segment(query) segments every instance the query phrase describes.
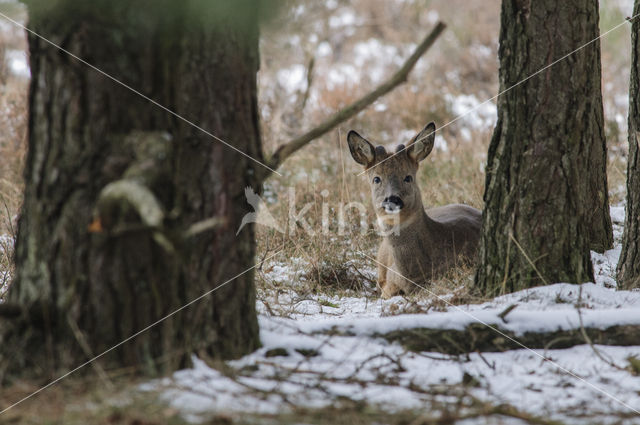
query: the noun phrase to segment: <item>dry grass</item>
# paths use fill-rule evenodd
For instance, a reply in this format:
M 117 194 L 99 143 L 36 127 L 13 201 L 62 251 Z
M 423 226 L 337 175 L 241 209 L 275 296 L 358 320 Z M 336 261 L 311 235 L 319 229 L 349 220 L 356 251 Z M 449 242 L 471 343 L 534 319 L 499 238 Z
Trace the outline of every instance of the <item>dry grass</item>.
M 349 81 L 332 85 L 330 70 L 357 60 L 364 69 L 373 68 L 372 74 L 390 75 L 398 64 L 384 57 L 358 58 L 358 48 L 372 39 L 380 39 L 385 45 L 397 47 L 397 54 L 406 57 L 412 45 L 422 38 L 436 22 L 435 10 L 451 25 L 445 34 L 425 56 L 407 83 L 331 133 L 307 146 L 282 166 L 283 178 L 273 177 L 266 184 L 266 194 L 278 194 L 268 207 L 277 222 L 287 223 L 289 199 L 285 196 L 289 187 L 296 188 L 295 212 L 310 202 L 310 209 L 304 216 L 316 233 L 312 235 L 302 232 L 282 235 L 265 228 L 258 227 L 258 251 L 263 251 L 277 240 L 284 249 L 280 260 L 298 258 L 305 260 L 294 266 L 298 291 L 367 295 L 373 286 L 355 266 L 371 270 L 375 267 L 357 253 L 374 254 L 379 239 L 372 230 L 364 236 L 360 234 L 360 215 L 352 214 L 348 231 L 343 235 L 336 234 L 337 206 L 353 201 L 367 205 L 366 221 L 372 227 L 374 222 L 367 181 L 357 175 L 361 170 L 350 158 L 345 138 L 347 131 L 354 128 L 376 143 L 393 145 L 404 142 L 431 119 L 441 126 L 456 117 L 447 98 L 464 93 L 483 99 L 497 90 L 497 37 L 499 25 L 499 1 L 477 7 L 456 0 L 460 7 L 473 8 L 474 19 L 459 21 L 460 15 L 446 14 L 457 8 L 451 2 L 433 1 L 428 5 L 375 1 L 338 2 L 334 9 L 317 2 L 303 1 L 294 2 L 305 7 L 303 14 L 292 13 L 265 32 L 262 48 L 263 61 L 260 76 L 265 146 L 269 150 L 320 121 L 330 113 L 346 105 L 372 88 L 376 83 L 365 70 L 357 82 Z M 424 162 L 418 177 L 425 203 L 428 207 L 460 202 L 481 208 L 484 180 L 483 163 L 492 129 L 472 130 L 464 137 L 465 126 L 455 122 L 440 133 L 447 142 L 447 151 L 437 150 Z M 315 56 L 310 88 L 303 85 L 291 96 L 283 86 L 278 91 L 272 87 L 280 69 L 296 66 L 305 68 L 324 40 L 331 44 L 331 54 Z M 439 294 L 468 284 L 473 271 L 467 268 L 463 273 L 437 283 L 433 286 Z M 331 206 L 329 235 L 318 232 L 321 226 L 323 203 Z M 331 24 L 338 18 L 355 11 L 355 21 L 344 25 Z M 273 283 L 260 280 L 259 288 L 273 288 Z M 300 106 L 305 96 L 310 99 L 301 111 Z M 475 54 L 479 44 L 486 55 Z M 420 294 L 411 297 L 429 296 Z
M 82 425 L 86 424 L 107 425 L 155 425 L 168 424 L 181 425 L 189 423 L 174 409 L 169 408 L 157 398 L 157 394 L 136 391 L 135 386 L 141 383 L 130 378 L 115 380 L 115 386 L 107 389 L 90 379 L 77 379 L 67 380 L 40 394 L 35 398 L 24 402 L 9 410 L 0 417 L 0 424 L 17 424 L 32 425 L 49 424 Z M 16 383 L 9 387 L 5 387 L 0 398 L 0 406 L 5 407 L 29 395 L 39 388 L 33 384 Z
M 0 300 L 3 297 L 13 272 L 13 250 L 17 229 L 17 219 L 21 203 L 24 185 L 22 176 L 26 151 L 26 85 L 24 81 L 12 81 L 12 77 L 7 77 L 7 85 L 0 87 L 0 110 L 6 111 L 6 115 L 0 114 L 0 139 Z
M 396 69 L 395 59 L 406 56 L 435 23 L 435 13 L 448 24 L 448 30 L 419 64 L 407 83 L 331 133 L 304 148 L 282 166 L 283 178 L 272 177 L 265 186 L 267 206 L 273 217 L 287 229 L 284 234 L 259 225 L 257 234 L 258 252 L 265 256 L 282 249 L 274 260 L 263 264 L 257 275 L 258 297 L 266 303 L 266 295 L 295 290 L 297 297 L 272 308 L 280 315 L 286 315 L 293 303 L 310 296 L 326 304 L 329 297 L 364 296 L 375 300 L 375 265 L 359 254 L 374 256 L 379 239 L 370 225 L 374 222 L 368 186 L 349 154 L 344 136 L 352 127 L 377 143 L 388 144 L 405 143 L 408 134 L 433 119 L 440 127 L 458 115 L 448 102 L 449 96 L 472 95 L 481 101 L 496 94 L 498 86 L 497 44 L 499 27 L 499 0 L 472 3 L 464 0 L 440 0 L 405 2 L 382 0 L 337 0 L 335 9 L 315 0 L 289 0 L 290 7 L 264 30 L 261 43 L 260 106 L 265 151 L 271 152 L 280 144 L 314 126 L 324 118 L 370 90 L 377 82 L 371 71 L 356 81 L 332 82 L 329 71 L 355 62 L 354 47 L 373 38 L 398 49 L 396 55 L 379 54 L 356 65 L 387 76 Z M 94 381 L 68 380 L 3 415 L 0 423 L 51 424 L 182 424 L 186 421 L 153 396 L 128 391 L 137 383 L 128 377 L 116 390 L 102 390 Z M 23 171 L 26 152 L 27 81 L 11 75 L 5 63 L 0 60 L 0 300 L 13 272 L 13 243 L 24 186 Z M 462 119 L 438 133 L 447 141 L 448 151 L 436 150 L 422 166 L 418 178 L 425 204 L 432 207 L 459 201 L 481 208 L 484 182 L 484 164 L 492 129 L 470 130 Z M 629 31 L 627 27 L 602 40 L 603 88 L 609 156 L 609 182 L 612 204 L 623 200 L 626 175 L 626 106 L 623 100 L 628 90 L 629 50 Z M 447 404 L 425 416 L 418 412 L 382 412 L 363 404 L 331 409 L 301 410 L 279 416 L 233 417 L 222 416 L 211 418 L 210 424 L 251 423 L 334 423 L 355 424 L 377 422 L 404 424 L 453 423 L 462 418 L 459 410 Z M 483 302 L 472 291 L 473 268 L 460 267 L 422 291 L 409 295 L 400 303 L 390 304 L 382 314 L 389 315 L 444 310 L 447 306 Z M 292 93 L 278 83 L 278 71 L 297 65 L 307 70 L 312 57 L 314 61 L 309 90 L 304 85 Z M 546 423 L 504 406 L 474 404 L 467 411 L 470 417 L 485 417 L 522 416 L 524 423 Z M 8 49 L 25 50 L 25 35 L 19 31 L 0 31 L 0 59 Z M 37 389 L 34 385 L 16 384 L 0 391 L 0 406 L 6 406 Z M 339 234 L 337 205 L 358 201 L 368 206 L 364 219 L 355 210 L 348 213 L 347 227 Z M 315 233 L 289 229 L 288 214 L 290 201 L 297 213 L 309 203 L 309 210 L 304 216 Z M 608 2 L 602 2 L 602 32 L 620 22 L 625 16 Z M 270 278 L 276 262 L 288 266 L 290 279 L 283 281 Z M 350 10 L 355 10 L 356 22 L 339 25 L 330 24 Z M 329 205 L 328 233 L 322 231 L 323 205 Z M 319 47 L 323 42 L 332 48 L 330 54 L 319 55 Z M 288 199 L 288 188 L 295 188 L 295 199 Z M 370 224 L 362 235 L 360 225 L 362 220 Z M 461 388 L 448 389 L 443 394 L 449 397 Z
M 356 284 L 359 276 L 353 265 L 363 263 L 356 250 L 372 254 L 379 240 L 372 231 L 360 235 L 359 214 L 350 212 L 350 226 L 343 235 L 336 235 L 337 210 L 330 211 L 330 233 L 320 232 L 323 203 L 333 207 L 353 201 L 369 204 L 368 188 L 348 153 L 344 136 L 353 127 L 372 140 L 384 144 L 400 143 L 431 119 L 440 126 L 454 119 L 457 111 L 451 109 L 450 96 L 473 95 L 480 101 L 492 96 L 497 90 L 497 40 L 499 28 L 499 1 L 471 3 L 460 0 L 435 0 L 428 2 L 391 2 L 384 0 L 335 1 L 334 5 L 308 0 L 291 0 L 279 16 L 264 29 L 261 43 L 260 102 L 265 150 L 272 151 L 281 143 L 311 127 L 333 112 L 371 89 L 381 77 L 395 71 L 399 57 L 406 57 L 412 46 L 430 30 L 438 18 L 448 23 L 448 29 L 421 61 L 407 83 L 335 131 L 315 141 L 284 164 L 281 170 L 285 178 L 271 178 L 266 187 L 276 198 L 268 205 L 277 221 L 287 223 L 289 201 L 286 195 L 289 187 L 295 188 L 295 211 L 310 202 L 311 207 L 305 218 L 316 232 L 313 236 L 302 232 L 280 234 L 264 228 L 258 228 L 259 251 L 264 252 L 283 245 L 282 259 L 303 258 L 307 264 L 299 271 L 312 291 L 370 287 L 368 283 Z M 470 130 L 462 119 L 439 132 L 447 142 L 448 151 L 436 150 L 422 166 L 419 178 L 426 206 L 463 202 L 481 208 L 487 145 L 491 136 L 491 129 Z M 26 81 L 12 76 L 6 66 L 0 67 L 0 109 L 0 179 L 0 233 L 13 238 L 23 190 L 22 176 L 26 146 Z M 603 76 L 603 95 L 607 116 L 606 128 L 610 152 L 609 181 L 613 204 L 624 198 L 626 141 L 625 123 L 618 119 L 627 114 L 623 100 L 627 89 L 629 60 L 629 30 L 621 29 L 602 40 Z M 305 82 L 292 92 L 287 89 L 286 78 L 278 78 L 280 70 L 297 66 L 310 72 L 308 88 Z M 397 50 L 392 58 L 383 54 L 361 58 L 357 47 L 374 39 Z M 355 81 L 332 82 L 329 72 L 346 64 L 366 71 Z M 18 31 L 5 31 L 1 33 L 1 49 L 25 49 L 25 35 Z M 603 32 L 625 17 L 616 7 L 604 5 L 601 11 Z M 11 270 L 12 245 L 5 237 L 0 255 L 0 268 Z M 374 218 L 369 209 L 365 220 L 371 224 Z M 315 66 L 308 69 L 312 58 Z
M 490 424 L 513 423 L 504 418 L 518 419 L 517 423 L 530 424 L 561 424 L 561 422 L 550 420 L 521 411 L 508 404 L 496 404 L 481 401 L 472 395 L 471 389 L 479 383 L 469 374 L 468 379 L 463 385 L 444 385 L 429 390 L 432 397 L 428 410 L 398 410 L 393 412 L 358 401 L 345 398 L 336 401 L 335 405 L 322 408 L 305 408 L 297 407 L 279 414 L 229 413 L 211 414 L 203 423 L 207 425 L 283 424 L 354 425 L 377 423 L 404 425 L 424 425 L 453 424 L 466 419 Z M 117 388 L 109 391 L 99 390 L 89 382 L 77 380 L 51 389 L 39 396 L 37 402 L 30 400 L 8 411 L 0 420 L 0 424 L 49 425 L 185 425 L 193 422 L 182 417 L 176 409 L 170 408 L 158 398 L 156 393 L 143 393 L 134 390 L 136 381 L 119 382 Z M 0 402 L 26 395 L 35 388 L 25 385 L 14 385 L 10 389 L 15 397 L 0 396 Z M 412 385 L 412 390 L 426 392 L 417 385 Z
M 370 206 L 368 187 L 349 155 L 345 139 L 348 129 L 355 129 L 374 142 L 393 145 L 407 141 L 407 137 L 432 119 L 439 127 L 453 120 L 460 111 L 452 109 L 450 98 L 460 95 L 473 95 L 480 102 L 496 94 L 498 69 L 497 56 L 500 2 L 496 0 L 476 4 L 458 0 L 405 3 L 380 0 L 338 1 L 333 8 L 319 2 L 299 0 L 291 3 L 297 6 L 265 31 L 262 46 L 263 61 L 259 78 L 263 117 L 263 133 L 266 150 L 270 151 L 291 137 L 311 127 L 332 112 L 354 100 L 376 85 L 371 75 L 389 75 L 398 66 L 383 53 L 364 60 L 358 56 L 358 44 L 376 38 L 386 46 L 396 46 L 398 56 L 406 57 L 412 43 L 416 43 L 434 24 L 438 16 L 449 25 L 445 33 L 419 63 L 408 82 L 338 129 L 307 146 L 282 166 L 283 178 L 273 177 L 266 184 L 267 192 L 278 195 L 268 207 L 277 221 L 286 222 L 288 214 L 286 188 L 294 187 L 296 191 L 295 212 L 308 202 L 312 205 L 305 217 L 316 230 L 319 226 L 323 202 L 333 206 L 354 200 Z M 438 132 L 447 142 L 448 150 L 435 150 L 421 168 L 418 179 L 427 208 L 460 201 L 482 209 L 486 155 L 492 128 L 474 129 L 463 119 Z M 320 287 L 333 294 L 336 288 L 354 288 L 359 275 L 347 272 L 349 261 L 356 261 L 361 268 L 374 269 L 372 262 L 353 255 L 356 250 L 373 255 L 379 240 L 372 232 L 366 237 L 359 236 L 358 217 L 354 216 L 351 231 L 342 236 L 317 234 L 274 235 L 272 231 L 258 227 L 258 250 L 265 250 L 268 238 L 277 238 L 284 249 L 280 260 L 299 258 L 306 260 L 291 266 L 299 277 L 296 289 L 315 293 Z M 602 40 L 603 85 L 609 158 L 609 183 L 612 204 L 620 202 L 625 197 L 626 161 L 626 105 L 621 101 L 628 91 L 629 29 L 623 28 Z M 433 284 L 431 289 L 440 295 L 458 290 L 460 300 L 477 301 L 470 291 L 473 269 L 461 269 Z M 303 82 L 293 94 L 286 90 L 286 85 L 274 86 L 279 70 L 297 66 L 311 74 L 309 87 Z M 357 80 L 331 84 L 330 72 L 350 63 L 357 63 L 365 70 Z M 602 32 L 624 20 L 623 14 L 612 4 L 602 4 Z M 408 298 L 419 301 L 431 296 L 423 291 Z M 355 12 L 346 24 L 334 24 L 350 13 Z M 330 54 L 320 48 L 324 41 L 331 45 Z M 373 224 L 373 215 L 368 207 L 367 220 Z M 307 66 L 313 56 L 315 64 L 311 70 Z M 268 287 L 262 279 L 258 289 Z M 327 189 L 328 196 L 319 195 Z
M 22 196 L 24 188 L 23 175 L 26 153 L 27 111 L 27 100 L 28 80 L 11 74 L 9 64 L 5 59 L 7 51 L 24 51 L 26 47 L 26 34 L 3 21 L 0 30 L 0 300 L 4 297 L 14 270 L 13 261 L 13 250 L 17 227 L 17 219 L 22 201 Z M 0 8 L 1 12 L 18 19 L 24 18 L 24 10 L 21 6 L 13 4 L 1 4 Z

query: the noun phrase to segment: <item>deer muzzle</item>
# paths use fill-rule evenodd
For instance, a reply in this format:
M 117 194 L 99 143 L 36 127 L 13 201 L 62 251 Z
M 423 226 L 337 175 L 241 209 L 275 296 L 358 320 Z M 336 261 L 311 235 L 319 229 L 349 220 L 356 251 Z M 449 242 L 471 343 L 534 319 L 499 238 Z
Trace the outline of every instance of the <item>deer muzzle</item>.
M 400 212 L 404 205 L 402 199 L 396 196 L 389 196 L 383 200 L 381 205 L 384 209 L 386 213 L 391 214 L 396 214 Z

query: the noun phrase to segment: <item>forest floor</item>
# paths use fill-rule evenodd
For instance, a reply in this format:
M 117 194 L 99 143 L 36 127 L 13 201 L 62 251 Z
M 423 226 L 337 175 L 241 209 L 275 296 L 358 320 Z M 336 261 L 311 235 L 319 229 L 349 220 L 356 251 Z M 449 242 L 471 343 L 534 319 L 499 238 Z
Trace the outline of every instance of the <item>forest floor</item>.
M 581 329 L 608 329 L 620 325 L 640 326 L 640 292 L 616 290 L 614 277 L 624 216 L 623 207 L 612 207 L 616 246 L 603 254 L 592 253 L 596 276 L 595 282 L 580 285 L 559 283 L 518 292 L 477 303 L 457 297 L 455 290 L 446 295 L 424 294 L 383 300 L 373 294 L 363 295 L 361 290 L 344 290 L 340 293 L 307 293 L 308 284 L 292 264 L 302 264 L 303 260 L 265 264 L 264 278 L 286 283 L 286 289 L 260 285 L 258 307 L 262 348 L 236 361 L 209 363 L 194 356 L 192 367 L 158 379 L 125 384 L 107 385 L 96 378 L 68 382 L 48 390 L 39 401 L 29 400 L 0 418 L 0 423 L 43 423 L 43 412 L 50 416 L 52 423 L 159 424 L 164 423 L 202 423 L 209 424 L 274 423 L 347 424 L 370 423 L 409 424 L 640 424 L 640 345 L 622 346 L 594 344 L 579 333 Z M 467 352 L 466 343 L 455 334 L 475 323 L 488 329 L 491 341 L 499 346 L 506 338 L 531 342 L 531 335 L 558 332 L 557 338 L 543 337 L 544 346 L 503 350 L 483 347 Z M 451 338 L 434 351 L 416 349 L 424 329 L 441 330 Z M 580 341 L 564 344 L 573 331 Z M 447 353 L 450 346 L 460 346 L 460 353 Z M 22 389 L 27 395 L 33 388 Z
M 271 279 L 288 282 L 288 290 L 263 290 L 259 304 L 262 349 L 239 360 L 228 362 L 223 371 L 214 369 L 195 358 L 193 368 L 177 372 L 172 376 L 142 385 L 143 390 L 161 391 L 161 398 L 191 420 L 197 421 L 223 412 L 231 417 L 241 417 L 249 412 L 265 415 L 279 415 L 307 409 L 340 408 L 352 406 L 386 412 L 413 412 L 426 423 L 447 418 L 468 418 L 467 423 L 495 423 L 640 423 L 640 379 L 639 375 L 640 345 L 627 347 L 581 344 L 562 349 L 555 348 L 561 341 L 546 340 L 547 348 L 454 354 L 413 351 L 410 344 L 391 343 L 385 336 L 392 332 L 428 328 L 460 330 L 473 321 L 512 331 L 517 340 L 525 334 L 594 327 L 604 329 L 617 325 L 640 325 L 640 291 L 616 291 L 613 276 L 620 250 L 619 241 L 624 214 L 622 207 L 614 207 L 611 212 L 615 223 L 616 247 L 603 254 L 592 253 L 596 271 L 596 282 L 577 285 L 559 283 L 518 292 L 478 304 L 457 304 L 454 295 L 414 298 L 396 297 L 386 300 L 358 295 L 307 294 L 303 299 L 297 291 L 295 272 L 285 265 L 275 264 L 267 274 Z M 496 331 L 495 339 L 506 337 Z M 506 411 L 491 410 L 500 406 Z M 418 337 L 410 332 L 408 338 Z M 504 314 L 510 306 L 517 306 Z

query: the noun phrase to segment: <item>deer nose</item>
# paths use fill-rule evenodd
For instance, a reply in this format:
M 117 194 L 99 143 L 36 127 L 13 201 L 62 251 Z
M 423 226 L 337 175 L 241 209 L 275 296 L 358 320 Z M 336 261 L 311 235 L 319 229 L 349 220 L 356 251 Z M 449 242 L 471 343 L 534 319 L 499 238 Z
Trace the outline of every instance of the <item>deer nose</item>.
M 403 208 L 404 204 L 401 198 L 394 196 L 386 197 L 382 203 L 382 207 L 384 208 L 386 212 L 391 213 L 397 213 Z

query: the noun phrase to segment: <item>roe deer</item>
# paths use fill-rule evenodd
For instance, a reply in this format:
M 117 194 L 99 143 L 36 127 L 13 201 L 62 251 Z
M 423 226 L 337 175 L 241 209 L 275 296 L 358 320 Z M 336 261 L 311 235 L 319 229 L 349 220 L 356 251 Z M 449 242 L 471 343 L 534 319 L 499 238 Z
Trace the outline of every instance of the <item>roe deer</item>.
M 423 285 L 440 276 L 455 266 L 458 258 L 474 262 L 480 234 L 481 212 L 474 208 L 460 204 L 453 204 L 425 211 L 416 178 L 419 162 L 425 159 L 433 149 L 435 137 L 435 125 L 432 121 L 410 141 L 407 147 L 400 145 L 396 148 L 396 154 L 388 153 L 383 146 L 375 147 L 353 130 L 347 136 L 350 152 L 355 161 L 364 166 L 371 185 L 373 205 L 380 225 L 386 233 L 378 251 L 378 286 L 383 297 L 387 298 L 402 293 L 408 293 L 416 289 L 415 283 Z

